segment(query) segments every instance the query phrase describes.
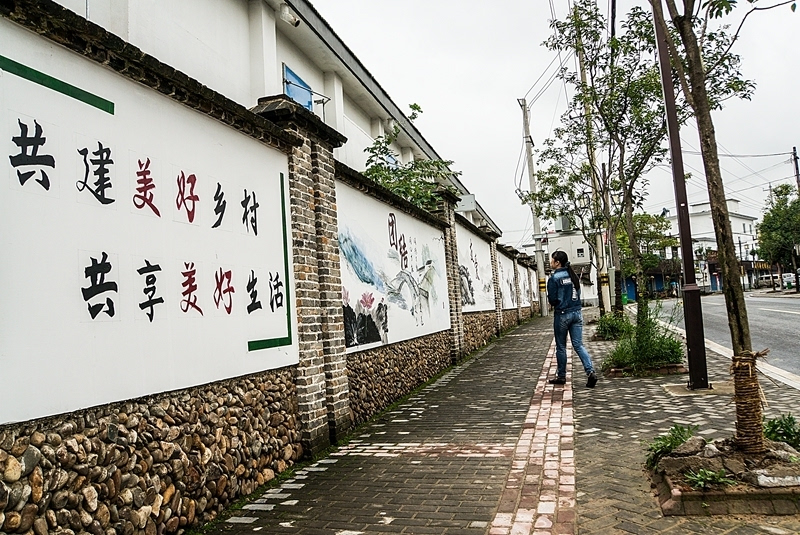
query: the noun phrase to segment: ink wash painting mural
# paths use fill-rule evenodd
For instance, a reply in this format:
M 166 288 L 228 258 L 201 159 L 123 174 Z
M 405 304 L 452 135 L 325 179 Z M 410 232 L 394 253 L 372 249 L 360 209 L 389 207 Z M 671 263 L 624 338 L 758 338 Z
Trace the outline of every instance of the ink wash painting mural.
M 497 256 L 500 285 L 501 286 L 502 306 L 503 309 L 511 309 L 517 307 L 517 298 L 515 288 L 514 280 L 516 265 L 515 261 L 509 258 L 498 250 Z
M 462 308 L 463 312 L 491 311 L 495 310 L 495 299 L 491 255 L 491 244 L 472 232 L 465 226 L 457 223 L 456 228 L 459 270 L 462 301 Z
M 0 178 L 1 284 L 7 290 L 0 302 L 0 369 L 5 380 L 0 393 L 0 423 L 34 418 L 196 385 L 298 363 L 298 352 L 293 332 L 291 257 L 287 235 L 287 156 L 222 124 L 0 19 L 3 47 L 0 53 L 0 133 L 3 150 Z M 48 395 L 29 396 L 31 387 Z
M 345 344 L 349 352 L 401 341 L 449 329 L 450 321 L 444 255 L 444 239 L 442 231 L 426 224 L 388 205 L 368 197 L 352 188 L 337 181 L 336 188 L 345 336 Z
M 519 265 L 517 267 L 519 276 L 520 298 L 521 306 L 528 307 L 531 305 L 531 290 L 528 277 L 531 272 L 527 267 Z

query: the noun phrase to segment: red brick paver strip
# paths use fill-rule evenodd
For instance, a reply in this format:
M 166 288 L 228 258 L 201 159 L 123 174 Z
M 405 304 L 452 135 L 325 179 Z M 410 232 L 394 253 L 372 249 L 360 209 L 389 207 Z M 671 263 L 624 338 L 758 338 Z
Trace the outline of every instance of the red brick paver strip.
M 571 379 L 564 385 L 550 385 L 548 379 L 556 376 L 555 342 L 550 347 L 537 382 L 521 435 L 515 449 L 511 471 L 507 480 L 497 513 L 490 527 L 489 535 L 530 535 L 575 534 L 576 516 L 574 446 L 574 429 Z M 568 360 L 568 376 L 572 378 L 572 364 Z

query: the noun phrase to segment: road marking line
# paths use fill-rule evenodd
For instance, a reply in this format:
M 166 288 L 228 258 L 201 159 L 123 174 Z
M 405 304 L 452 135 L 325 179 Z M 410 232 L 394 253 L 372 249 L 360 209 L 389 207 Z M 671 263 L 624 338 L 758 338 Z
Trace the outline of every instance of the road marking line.
M 783 310 L 773 309 L 763 308 L 759 308 L 759 310 L 768 311 L 772 311 L 776 312 L 800 315 L 800 312 Z

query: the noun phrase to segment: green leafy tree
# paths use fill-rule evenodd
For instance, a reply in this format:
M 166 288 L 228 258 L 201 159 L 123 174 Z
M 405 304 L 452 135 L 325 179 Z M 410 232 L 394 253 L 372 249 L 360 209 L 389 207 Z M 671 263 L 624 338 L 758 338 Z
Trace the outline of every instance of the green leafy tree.
M 399 155 L 393 147 L 401 131 L 400 127 L 396 122 L 389 132 L 376 138 L 371 146 L 364 149 L 368 156 L 366 163 L 367 167 L 363 175 L 415 205 L 429 211 L 436 209 L 437 201 L 434 194 L 438 187 L 449 187 L 450 179 L 462 173 L 449 170 L 454 162 L 448 160 L 432 159 L 415 159 L 403 164 Z M 423 111 L 417 104 L 410 104 L 411 113 L 408 118 L 411 124 Z
M 757 226 L 758 239 L 759 243 L 758 255 L 772 264 L 777 264 L 781 267 L 781 271 L 786 271 L 791 265 L 792 271 L 796 275 L 797 264 L 794 253 L 794 245 L 800 243 L 800 201 L 795 193 L 795 188 L 787 184 L 783 184 L 774 187 L 762 220 Z
M 575 94 L 561 120 L 561 124 L 538 152 L 537 194 L 523 199 L 531 204 L 540 217 L 551 218 L 566 215 L 583 231 L 588 244 L 598 229 L 607 228 L 614 253 L 622 245 L 616 235 L 621 224 L 624 228 L 632 263 L 625 268 L 618 262 L 619 254 L 614 254 L 615 269 L 636 274 L 637 280 L 644 284 L 643 270 L 634 224 L 634 211 L 645 199 L 646 173 L 665 158 L 666 152 L 663 143 L 666 133 L 661 85 L 654 54 L 655 39 L 651 17 L 640 8 L 632 8 L 622 23 L 623 33 L 609 40 L 605 36 L 606 22 L 593 0 L 578 0 L 570 17 L 551 23 L 555 34 L 544 44 L 551 50 L 580 53 L 585 67 L 585 83 L 580 73 L 564 69 L 560 75 L 564 81 L 575 87 Z M 722 65 L 714 77 L 715 85 L 711 93 L 718 104 L 734 97 L 747 98 L 754 87 L 742 78 L 739 71 L 739 58 L 730 54 L 721 57 L 720 49 L 728 45 L 732 38 L 723 30 L 714 33 L 703 48 L 704 58 Z M 688 104 L 682 99 L 679 103 L 679 115 L 683 121 L 691 114 Z M 598 195 L 593 196 L 593 184 L 597 185 Z
M 668 234 L 671 225 L 667 219 L 660 215 L 653 215 L 645 213 L 636 213 L 633 217 L 636 244 L 641 256 L 641 266 L 645 272 L 656 269 L 663 259 L 659 252 L 678 246 L 678 239 Z M 634 267 L 633 254 L 629 245 L 629 238 L 625 229 L 621 229 L 620 238 L 620 254 L 623 270 L 629 273 L 635 272 Z

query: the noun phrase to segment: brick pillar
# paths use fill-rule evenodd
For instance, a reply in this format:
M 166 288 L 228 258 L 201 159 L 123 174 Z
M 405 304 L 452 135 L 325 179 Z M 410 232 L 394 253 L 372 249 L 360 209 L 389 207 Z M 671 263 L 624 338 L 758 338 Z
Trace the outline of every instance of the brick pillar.
M 450 309 L 450 353 L 452 362 L 455 363 L 463 356 L 465 345 L 464 327 L 459 267 L 455 218 L 455 206 L 460 198 L 447 190 L 441 188 L 437 193 L 438 202 L 437 215 L 449 225 L 443 230 L 444 240 L 446 271 L 448 283 L 448 293 Z
M 338 236 L 338 226 L 335 190 L 335 163 L 331 146 L 312 141 L 312 170 L 318 178 L 315 202 L 318 277 L 322 326 L 322 336 L 326 385 L 326 404 L 331 442 L 335 443 L 342 439 L 352 426 L 352 416 L 349 405 L 349 388 L 346 360 Z
M 490 249 L 492 266 L 492 276 L 495 296 L 496 329 L 498 336 L 502 331 L 503 324 L 502 303 L 502 298 L 500 286 L 501 282 L 499 278 L 498 257 L 497 248 L 498 246 L 496 237 L 491 243 Z
M 519 270 L 520 266 L 518 261 L 519 257 L 517 253 L 514 258 L 514 279 L 516 299 L 517 317 L 517 322 L 519 325 L 522 321 L 521 304 L 521 296 L 519 274 Z
M 310 454 L 318 453 L 343 436 L 352 424 L 349 405 L 339 264 L 338 234 L 335 193 L 333 148 L 341 146 L 347 139 L 323 123 L 321 119 L 284 95 L 259 99 L 258 105 L 252 111 L 302 138 L 304 142 L 289 153 L 289 191 L 299 359 L 295 377 L 303 445 Z

